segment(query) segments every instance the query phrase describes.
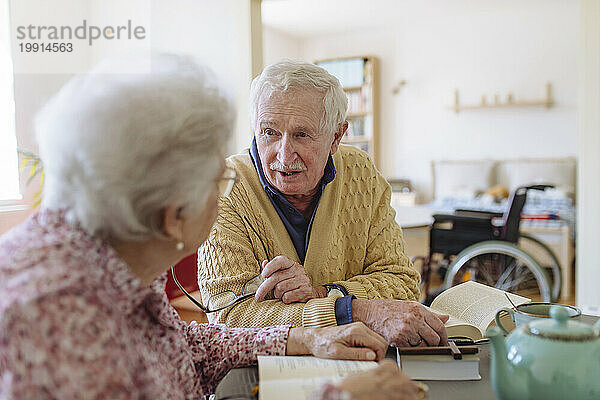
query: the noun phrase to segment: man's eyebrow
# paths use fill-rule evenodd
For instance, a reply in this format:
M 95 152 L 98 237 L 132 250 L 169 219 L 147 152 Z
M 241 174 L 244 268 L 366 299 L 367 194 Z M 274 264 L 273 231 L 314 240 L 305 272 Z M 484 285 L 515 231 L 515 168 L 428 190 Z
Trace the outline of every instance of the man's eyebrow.
M 260 122 L 259 126 L 274 126 L 272 125 L 276 124 L 276 120 L 264 120 Z
M 316 133 L 316 132 L 315 128 L 307 127 L 309 126 L 300 125 L 299 126 L 295 126 L 294 129 L 295 131 L 299 131 L 306 132 Z

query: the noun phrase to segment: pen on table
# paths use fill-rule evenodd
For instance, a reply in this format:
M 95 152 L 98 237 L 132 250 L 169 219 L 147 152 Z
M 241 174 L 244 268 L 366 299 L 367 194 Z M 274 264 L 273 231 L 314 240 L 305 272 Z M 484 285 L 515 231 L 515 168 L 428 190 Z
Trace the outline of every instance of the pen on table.
M 465 346 L 457 347 L 454 343 L 450 342 L 450 346 L 424 347 L 399 347 L 398 350 L 401 355 L 452 355 L 456 359 L 461 359 L 463 354 L 477 354 L 479 350 L 477 346 Z

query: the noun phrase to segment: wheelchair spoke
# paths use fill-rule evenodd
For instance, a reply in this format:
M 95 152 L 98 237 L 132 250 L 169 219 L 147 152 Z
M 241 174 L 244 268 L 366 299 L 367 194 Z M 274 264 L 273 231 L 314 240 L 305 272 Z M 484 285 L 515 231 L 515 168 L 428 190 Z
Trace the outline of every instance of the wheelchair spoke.
M 480 257 L 477 257 L 476 259 L 479 266 L 478 271 L 482 276 L 484 278 L 487 285 L 492 286 L 494 285 L 495 280 L 493 276 L 493 272 L 489 271 L 485 264 L 481 265 Z M 488 261 L 487 265 L 493 270 L 494 269 L 493 262 L 490 257 L 489 263 Z
M 522 283 L 529 279 L 528 278 L 526 274 L 522 274 L 514 280 L 509 283 L 511 283 L 509 287 L 510 288 L 511 288 L 514 290 L 518 289 L 521 284 Z M 505 290 L 509 289 L 507 288 L 508 289 L 503 289 Z
M 524 264 L 515 259 L 511 268 L 514 272 L 511 279 L 505 282 L 500 289 L 508 291 L 514 292 L 534 289 L 530 286 L 534 285 L 536 291 L 539 290 L 539 284 L 534 276 L 531 272 L 529 268 Z
M 495 287 L 500 289 L 505 290 L 506 285 L 505 284 L 506 281 L 510 275 L 515 269 L 516 264 L 514 260 L 513 262 L 511 262 L 508 268 L 504 269 L 503 273 L 502 274 L 499 278 L 497 283 L 496 283 Z

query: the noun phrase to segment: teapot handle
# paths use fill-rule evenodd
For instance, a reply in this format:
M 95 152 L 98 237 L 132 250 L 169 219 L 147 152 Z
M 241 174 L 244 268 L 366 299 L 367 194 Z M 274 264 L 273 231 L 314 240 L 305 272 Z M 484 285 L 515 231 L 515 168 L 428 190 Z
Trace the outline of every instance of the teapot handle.
M 501 314 L 505 312 L 509 314 L 510 315 L 512 320 L 514 321 L 514 309 L 505 307 L 503 307 L 496 312 L 495 319 L 496 325 L 502 330 L 505 335 L 508 335 L 509 333 L 506 329 L 502 324 L 500 320 L 500 318 Z

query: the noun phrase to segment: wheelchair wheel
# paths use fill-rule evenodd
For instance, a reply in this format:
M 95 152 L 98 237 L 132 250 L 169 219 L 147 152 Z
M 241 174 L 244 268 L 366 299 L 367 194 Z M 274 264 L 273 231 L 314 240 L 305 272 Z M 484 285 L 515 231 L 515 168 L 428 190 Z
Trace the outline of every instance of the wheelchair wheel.
M 525 251 L 532 256 L 541 267 L 545 270 L 551 281 L 551 289 L 552 301 L 556 302 L 559 298 L 562 285 L 562 277 L 560 264 L 554 252 L 549 247 L 539 240 L 532 236 L 521 234 L 519 241 L 519 248 Z
M 468 247 L 457 255 L 449 269 L 444 284 L 444 289 L 448 288 L 466 281 L 472 280 L 510 292 L 534 299 L 540 299 L 545 302 L 549 302 L 553 299 L 548 276 L 543 268 L 527 253 L 511 243 L 499 241 L 484 241 Z

